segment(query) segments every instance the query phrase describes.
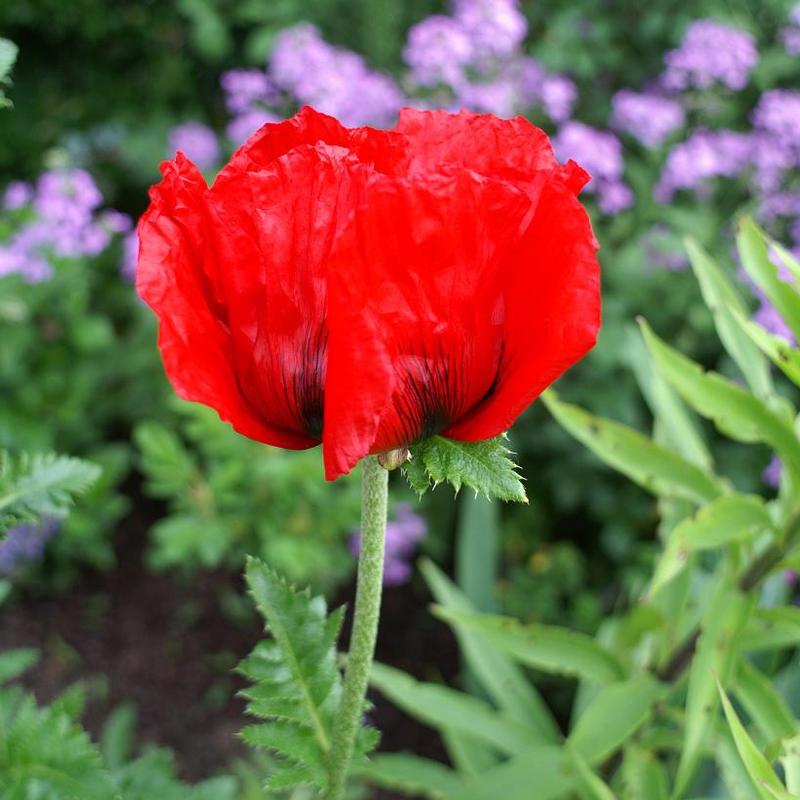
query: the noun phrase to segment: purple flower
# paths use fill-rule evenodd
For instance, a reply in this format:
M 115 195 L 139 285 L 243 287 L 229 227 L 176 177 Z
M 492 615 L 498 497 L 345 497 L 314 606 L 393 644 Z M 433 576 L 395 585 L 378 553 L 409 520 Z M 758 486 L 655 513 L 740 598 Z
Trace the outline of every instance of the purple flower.
M 169 132 L 167 157 L 171 157 L 180 150 L 202 170 L 209 169 L 219 162 L 220 150 L 216 135 L 213 130 L 203 123 L 191 121 L 177 125 Z
M 114 209 L 108 209 L 101 213 L 99 220 L 101 225 L 107 230 L 113 233 L 117 233 L 121 234 L 131 231 L 133 224 L 131 217 L 127 214 L 118 211 Z
M 648 148 L 658 147 L 672 133 L 683 126 L 685 122 L 685 113 L 683 107 L 677 101 L 651 93 L 641 93 L 628 90 L 621 90 L 612 97 L 613 122 L 616 127 L 632 135 Z
M 0 575 L 5 576 L 11 575 L 20 569 L 41 560 L 46 544 L 58 531 L 61 523 L 55 518 L 46 518 L 37 524 L 24 524 L 11 529 L 0 540 Z
M 513 116 L 517 105 L 517 94 L 515 84 L 506 77 L 501 76 L 492 81 L 477 83 L 465 83 L 460 87 L 457 97 L 457 105 L 477 112 L 490 113 L 503 117 Z
M 675 235 L 664 225 L 652 225 L 643 236 L 647 267 L 650 266 L 675 272 L 688 270 L 689 262 L 682 247 L 674 244 Z
M 726 130 L 712 131 L 701 129 L 692 133 L 688 139 L 676 145 L 669 153 L 654 193 L 657 200 L 663 203 L 669 202 L 676 191 L 681 190 L 702 188 L 707 181 L 716 177 L 736 177 L 750 164 L 753 142 L 749 135 Z
M 471 64 L 475 56 L 472 41 L 460 23 L 453 18 L 441 15 L 432 15 L 409 29 L 406 46 L 403 52 L 404 60 L 410 68 L 410 76 L 416 84 L 427 87 L 443 84 L 456 87 L 462 85 L 466 67 Z
M 359 55 L 346 49 L 334 47 L 322 39 L 317 28 L 308 23 L 301 23 L 280 33 L 276 39 L 270 64 L 270 74 L 276 85 L 293 96 L 301 105 L 307 104 L 336 117 L 346 125 L 370 125 L 383 126 L 390 124 L 406 98 L 390 77 L 371 71 Z
M 408 503 L 396 503 L 394 510 L 394 519 L 387 523 L 385 547 L 384 585 L 391 586 L 403 584 L 409 580 L 411 573 L 410 561 L 414 554 L 417 546 L 427 533 L 427 527 L 424 518 L 417 514 Z M 360 551 L 360 536 L 357 531 L 350 540 L 350 548 L 354 555 L 358 555 Z
M 786 27 L 781 33 L 781 37 L 786 51 L 789 55 L 800 56 L 800 27 Z
M 3 196 L 2 206 L 5 210 L 14 211 L 30 203 L 33 197 L 33 189 L 30 184 L 22 181 L 11 181 L 7 186 Z
M 762 473 L 762 481 L 767 485 L 773 488 L 779 488 L 783 469 L 782 460 L 774 453 L 768 465 Z
M 632 191 L 628 185 L 621 181 L 602 182 L 598 186 L 598 204 L 601 211 L 606 214 L 610 215 L 614 215 L 629 208 L 634 204 L 635 198 Z
M 796 343 L 791 330 L 780 315 L 776 308 L 770 302 L 763 302 L 753 316 L 753 321 L 773 335 L 783 339 L 792 346 Z
M 679 48 L 667 52 L 664 59 L 666 66 L 662 79 L 664 87 L 681 91 L 689 88 L 707 89 L 717 82 L 734 91 L 743 89 L 758 61 L 758 53 L 754 39 L 748 32 L 708 19 L 701 19 L 690 23 Z
M 752 118 L 755 127 L 772 137 L 776 145 L 796 154 L 800 154 L 800 91 L 794 90 L 774 89 L 763 93 L 753 113 Z
M 262 109 L 256 108 L 236 117 L 230 121 L 226 127 L 226 135 L 236 146 L 240 146 L 254 133 L 265 124 L 269 122 L 277 122 L 279 119 L 277 115 Z
M 225 95 L 226 108 L 234 115 L 242 114 L 249 111 L 258 104 L 271 105 L 280 102 L 280 93 L 277 87 L 271 79 L 264 71 L 256 69 L 236 69 L 224 72 L 220 79 L 220 84 Z
M 123 238 L 122 245 L 122 261 L 120 267 L 120 271 L 123 277 L 130 281 L 134 281 L 136 273 L 136 268 L 138 259 L 139 243 L 137 231 L 133 230 Z
M 558 74 L 549 74 L 544 76 L 540 88 L 539 100 L 545 112 L 550 119 L 557 123 L 565 122 L 571 117 L 573 108 L 578 96 L 577 88 L 574 82 L 566 76 Z
M 471 43 L 473 66 L 479 69 L 489 69 L 494 62 L 506 60 L 515 55 L 527 32 L 527 21 L 519 9 L 517 0 L 454 0 L 454 18 Z

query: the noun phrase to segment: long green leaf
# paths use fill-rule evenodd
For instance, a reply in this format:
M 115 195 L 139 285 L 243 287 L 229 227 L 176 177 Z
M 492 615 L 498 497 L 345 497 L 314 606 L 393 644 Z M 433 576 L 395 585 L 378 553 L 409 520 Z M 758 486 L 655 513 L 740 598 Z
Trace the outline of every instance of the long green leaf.
M 649 593 L 654 594 L 683 569 L 691 553 L 711 549 L 716 549 L 730 542 L 753 538 L 760 532 L 773 526 L 764 501 L 759 496 L 734 494 L 718 498 L 704 507 L 694 515 L 683 520 L 669 534 L 664 552 L 657 563 Z
M 716 477 L 707 473 L 675 452 L 654 443 L 651 439 L 628 427 L 610 420 L 594 416 L 579 407 L 561 402 L 553 390 L 549 390 L 542 395 L 542 400 L 559 423 L 605 462 L 654 494 L 685 498 L 699 504 L 712 500 L 726 491 L 723 483 Z
M 372 667 L 370 683 L 395 704 L 412 716 L 435 728 L 444 727 L 469 734 L 507 754 L 512 755 L 536 745 L 538 740 L 530 730 L 516 721 L 497 711 L 481 700 L 443 685 L 421 682 L 401 671 L 376 662 Z
M 373 783 L 387 788 L 415 794 L 434 800 L 447 800 L 458 797 L 463 790 L 463 779 L 456 772 L 437 762 L 405 754 L 379 754 L 372 757 L 368 763 L 356 768 L 353 773 Z
M 522 663 L 549 672 L 575 677 L 605 685 L 625 678 L 625 669 L 615 655 L 588 636 L 563 628 L 538 624 L 525 625 L 508 617 L 457 612 L 434 606 L 434 615 L 482 634 L 490 645 L 499 649 Z
M 740 223 L 737 235 L 737 246 L 743 266 L 753 280 L 767 296 L 791 330 L 796 340 L 800 340 L 800 296 L 792 285 L 781 279 L 777 266 L 770 260 L 769 243 L 761 229 L 749 218 L 744 218 Z
M 625 750 L 622 772 L 622 777 L 625 790 L 624 797 L 628 800 L 668 800 L 668 781 L 666 771 L 662 763 L 650 752 L 635 745 L 629 745 Z
M 692 267 L 700 285 L 704 300 L 713 315 L 717 331 L 724 346 L 741 371 L 755 395 L 765 400 L 774 395 L 774 390 L 768 364 L 749 336 L 742 329 L 734 315 L 744 316 L 747 312 L 747 307 L 733 284 L 708 254 L 694 240 L 688 240 L 686 245 Z
M 738 589 L 732 576 L 724 572 L 718 580 L 716 588 L 702 620 L 702 631 L 692 663 L 687 692 L 684 743 L 676 775 L 673 798 L 682 797 L 694 772 L 713 726 L 719 700 L 716 684 L 717 678 L 724 686 L 729 682 L 737 651 L 737 639 L 752 610 L 753 598 L 744 596 Z
M 775 795 L 768 792 L 765 787 L 769 787 L 781 795 L 785 790 L 769 763 L 750 737 L 732 706 L 722 685 L 718 683 L 718 690 L 728 724 L 739 754 L 756 789 L 762 800 L 768 800 Z
M 648 718 L 653 704 L 665 692 L 658 682 L 646 675 L 640 675 L 629 680 L 605 686 L 590 702 L 577 721 L 567 740 L 572 749 L 591 766 L 601 762 L 631 737 Z
M 789 344 L 784 338 L 770 333 L 760 325 L 740 314 L 734 313 L 734 319 L 742 330 L 765 355 L 796 385 L 800 385 L 800 351 Z
M 771 680 L 746 659 L 740 659 L 735 675 L 734 688 L 736 696 L 754 723 L 761 731 L 767 741 L 790 738 L 798 734 L 798 726 L 784 700 L 776 690 Z
M 505 654 L 492 648 L 485 637 L 479 632 L 459 624 L 454 620 L 447 620 L 452 626 L 470 669 L 494 703 L 509 716 L 530 727 L 540 738 L 542 744 L 558 742 L 561 738 L 559 729 L 551 713 L 532 683 L 528 681 L 521 669 Z M 423 575 L 437 603 L 447 611 L 473 613 L 475 609 L 464 594 L 430 560 L 422 559 L 420 566 Z
M 616 796 L 610 788 L 591 768 L 578 752 L 567 744 L 566 751 L 570 763 L 578 779 L 578 786 L 581 796 L 586 800 L 617 800 Z
M 641 322 L 646 343 L 661 373 L 696 411 L 712 420 L 721 432 L 736 440 L 749 443 L 760 442 L 770 445 L 796 471 L 800 471 L 800 445 L 789 422 L 775 413 L 756 397 L 720 375 L 712 372 L 706 372 L 697 364 L 666 344 L 654 334 L 646 323 Z

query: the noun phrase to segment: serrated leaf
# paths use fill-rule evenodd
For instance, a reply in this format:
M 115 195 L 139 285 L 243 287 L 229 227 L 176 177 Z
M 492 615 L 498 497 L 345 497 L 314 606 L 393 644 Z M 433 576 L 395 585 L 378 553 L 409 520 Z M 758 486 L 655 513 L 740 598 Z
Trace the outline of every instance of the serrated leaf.
M 791 330 L 796 340 L 800 340 L 800 296 L 792 285 L 781 279 L 777 266 L 770 260 L 769 242 L 760 228 L 749 218 L 742 218 L 737 234 L 737 247 L 743 265 L 748 274 L 764 293 Z
M 654 679 L 646 675 L 640 675 L 629 680 L 607 685 L 591 700 L 577 720 L 567 740 L 568 745 L 591 767 L 599 763 L 628 740 L 649 717 L 652 705 L 664 694 L 664 688 Z
M 471 488 L 477 493 L 502 500 L 527 503 L 527 497 L 510 450 L 504 444 L 504 437 L 500 436 L 487 440 L 475 442 L 456 441 L 439 436 L 433 436 L 411 447 L 411 461 L 406 466 L 406 474 L 413 488 L 420 494 L 432 484 L 435 486 L 443 482 L 451 483 L 457 493 L 463 485 Z
M 736 315 L 740 317 L 746 316 L 747 308 L 733 284 L 709 255 L 694 240 L 688 240 L 686 245 L 690 261 L 701 288 L 703 297 L 714 318 L 715 325 L 721 341 L 745 377 L 753 393 L 762 399 L 768 399 L 775 393 L 768 365 L 757 348 L 738 322 Z
M 762 800 L 768 800 L 772 797 L 784 797 L 788 794 L 782 785 L 769 763 L 750 737 L 732 706 L 722 685 L 717 680 L 717 686 L 726 718 L 738 752 L 755 788 Z M 775 791 L 771 793 L 767 791 L 768 787 Z
M 665 549 L 657 564 L 649 591 L 649 595 L 654 595 L 683 569 L 692 553 L 700 551 L 719 548 L 730 542 L 751 539 L 760 532 L 772 528 L 772 522 L 763 499 L 757 496 L 736 494 L 718 498 L 702 508 L 695 514 L 681 521 L 668 535 Z
M 663 376 L 698 413 L 711 419 L 720 431 L 736 440 L 748 443 L 761 442 L 770 445 L 795 472 L 800 471 L 800 444 L 789 422 L 774 412 L 752 394 L 716 373 L 703 371 L 702 367 L 669 346 L 653 333 L 645 321 L 641 321 L 644 336 L 650 352 Z
M 475 676 L 494 703 L 511 717 L 527 725 L 541 737 L 543 743 L 557 743 L 561 738 L 561 734 L 549 708 L 518 666 L 503 653 L 490 647 L 486 639 L 480 633 L 458 624 L 457 620 L 449 619 L 467 663 Z M 447 611 L 474 613 L 475 609 L 460 589 L 453 583 L 429 559 L 422 559 L 420 566 L 423 575 L 437 603 Z
M 511 618 L 502 616 L 459 612 L 434 606 L 433 613 L 437 617 L 480 633 L 490 645 L 497 648 L 521 663 L 549 672 L 574 677 L 605 685 L 625 678 L 624 667 L 614 654 L 587 635 L 564 628 L 539 624 L 523 624 Z
M 20 648 L 0 653 L 0 684 L 8 682 L 18 677 L 37 663 L 39 659 L 39 650 L 32 648 Z
M 513 755 L 537 744 L 537 739 L 531 731 L 513 719 L 493 709 L 486 703 L 476 698 L 443 685 L 421 682 L 401 671 L 376 662 L 372 668 L 370 683 L 395 704 L 412 716 L 435 728 L 442 726 L 467 733 L 495 747 L 503 753 Z
M 610 420 L 594 416 L 579 407 L 560 401 L 552 389 L 542 394 L 542 400 L 556 419 L 564 428 L 605 462 L 654 494 L 683 498 L 699 504 L 713 500 L 727 490 L 720 480 L 687 460 L 677 453 L 659 445 L 637 431 Z
M 100 476 L 100 467 L 80 459 L 52 454 L 22 454 L 15 458 L 5 451 L 0 451 L 0 534 L 23 522 L 33 522 L 42 516 L 61 517 L 66 516 L 75 496 L 86 491 Z
M 250 557 L 245 572 L 248 588 L 273 637 L 272 641 L 263 642 L 241 663 L 239 671 L 256 684 L 242 693 L 248 698 L 248 712 L 267 721 L 244 730 L 243 736 L 251 745 L 267 749 L 281 756 L 274 779 L 286 787 L 301 774 L 304 782 L 312 782 L 325 789 L 327 778 L 327 756 L 331 749 L 335 715 L 338 709 L 342 680 L 337 664 L 336 643 L 342 620 L 341 610 L 329 616 L 324 598 L 312 596 L 308 590 L 297 591 L 262 562 Z M 361 757 L 374 745 L 374 733 L 363 729 L 356 750 Z

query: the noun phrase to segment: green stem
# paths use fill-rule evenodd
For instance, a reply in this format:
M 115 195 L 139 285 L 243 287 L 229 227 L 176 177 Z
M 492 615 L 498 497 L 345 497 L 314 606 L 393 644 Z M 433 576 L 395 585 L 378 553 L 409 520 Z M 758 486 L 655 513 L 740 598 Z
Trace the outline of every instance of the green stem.
M 374 653 L 380 610 L 383 576 L 384 546 L 387 512 L 388 484 L 388 471 L 381 466 L 374 455 L 362 460 L 362 504 L 360 548 L 354 618 L 342 696 L 334 728 L 334 734 L 329 763 L 330 784 L 326 796 L 327 800 L 339 800 L 343 796 L 346 778 L 353 754 L 355 739 L 361 724 L 369 676 Z

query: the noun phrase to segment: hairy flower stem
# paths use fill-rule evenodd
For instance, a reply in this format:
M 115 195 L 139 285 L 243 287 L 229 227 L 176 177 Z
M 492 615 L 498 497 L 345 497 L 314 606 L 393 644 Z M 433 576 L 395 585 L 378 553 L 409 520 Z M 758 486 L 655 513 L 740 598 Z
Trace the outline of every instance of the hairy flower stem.
M 355 741 L 362 719 L 369 676 L 374 653 L 381 603 L 388 490 L 388 472 L 380 464 L 376 456 L 368 456 L 362 460 L 362 505 L 359 559 L 354 617 L 343 690 L 335 725 L 329 764 L 330 781 L 325 800 L 339 800 L 343 796 L 346 778 L 353 754 Z

